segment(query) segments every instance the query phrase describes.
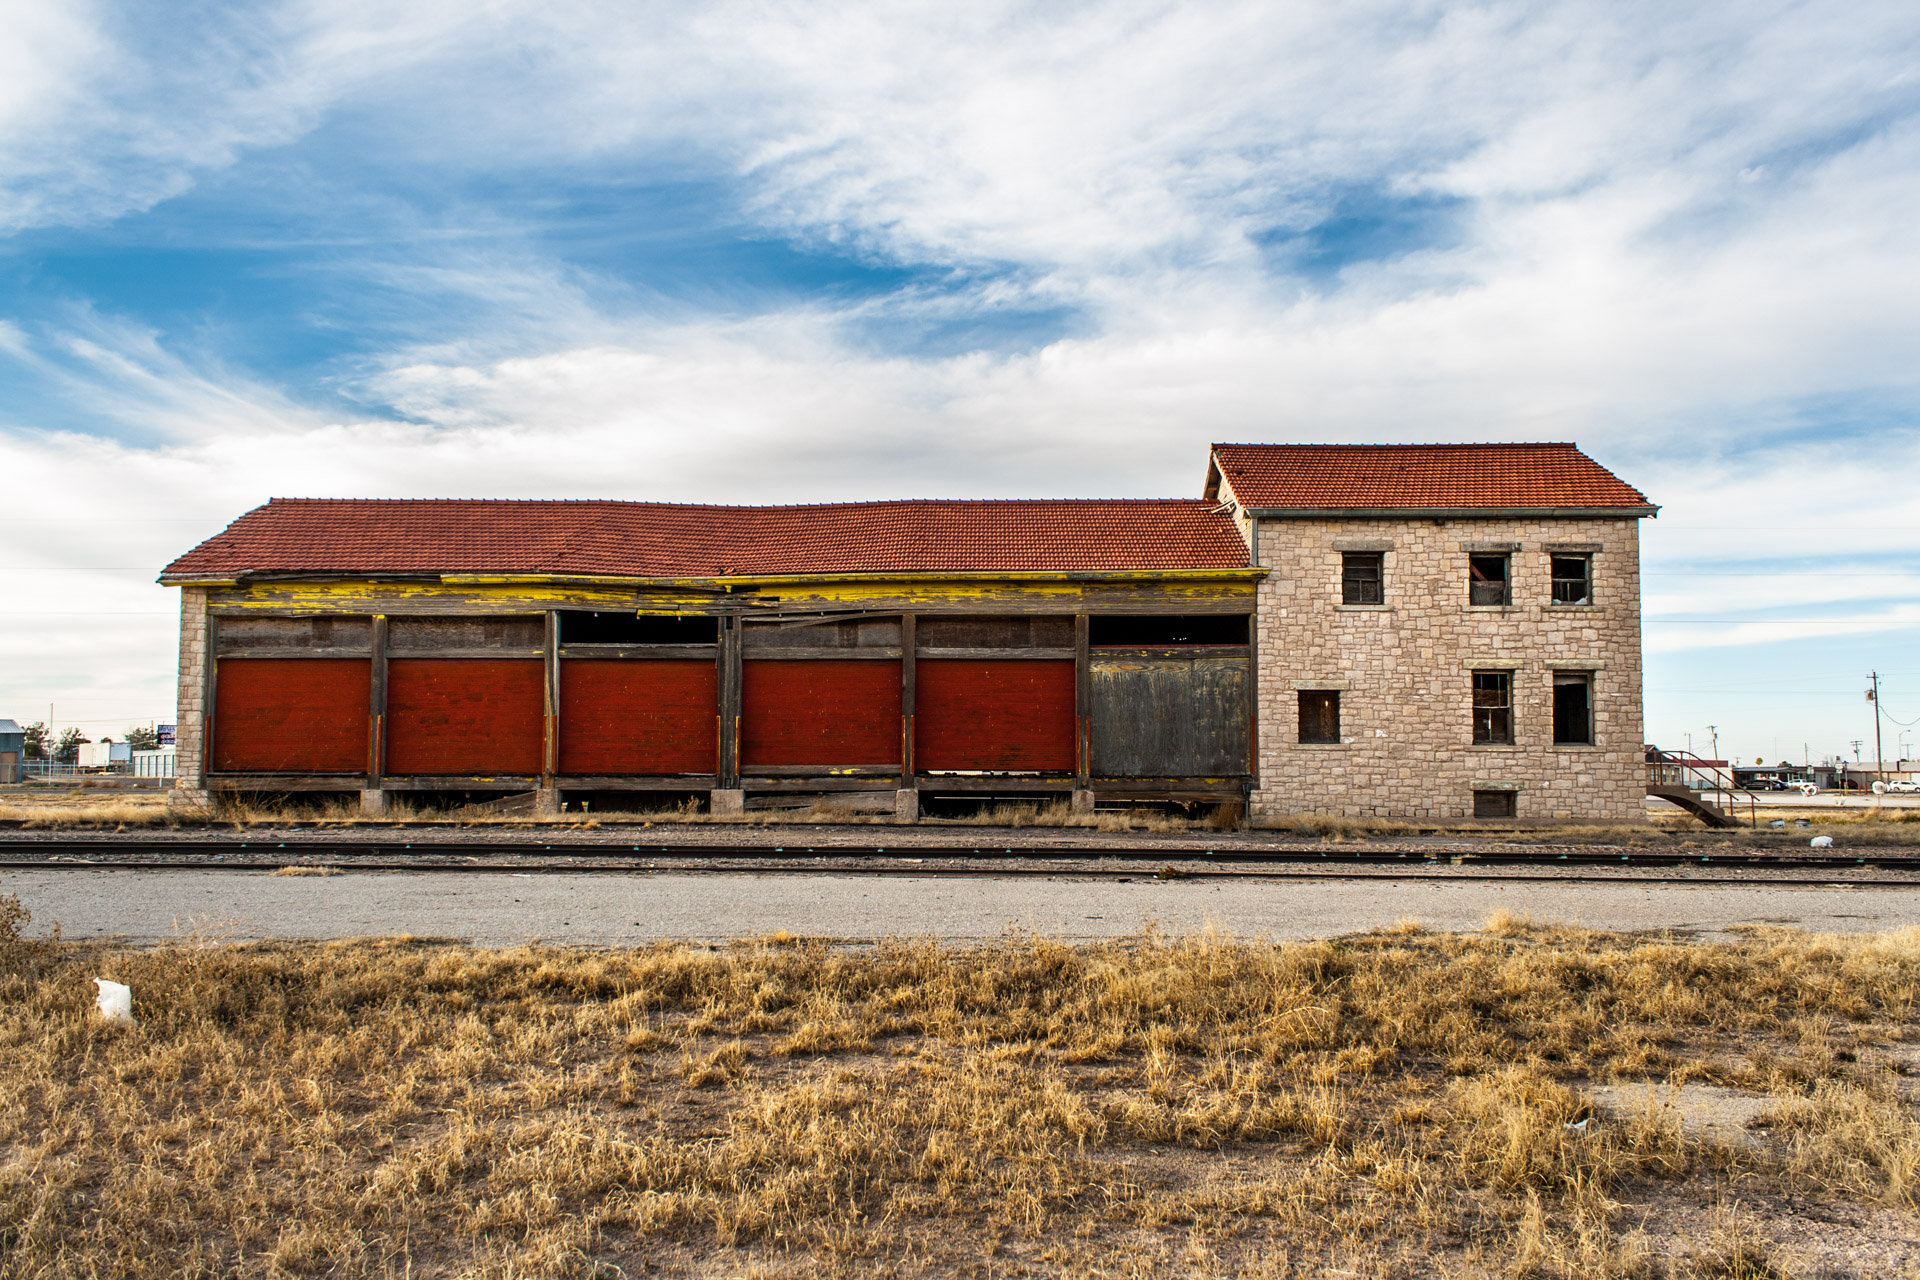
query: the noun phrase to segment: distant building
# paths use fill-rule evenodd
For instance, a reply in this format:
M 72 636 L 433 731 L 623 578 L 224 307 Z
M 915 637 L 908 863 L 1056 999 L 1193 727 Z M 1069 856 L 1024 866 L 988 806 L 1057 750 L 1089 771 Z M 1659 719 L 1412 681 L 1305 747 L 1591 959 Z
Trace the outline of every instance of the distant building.
M 17 783 L 20 779 L 25 750 L 25 735 L 21 725 L 10 719 L 0 719 L 0 784 Z

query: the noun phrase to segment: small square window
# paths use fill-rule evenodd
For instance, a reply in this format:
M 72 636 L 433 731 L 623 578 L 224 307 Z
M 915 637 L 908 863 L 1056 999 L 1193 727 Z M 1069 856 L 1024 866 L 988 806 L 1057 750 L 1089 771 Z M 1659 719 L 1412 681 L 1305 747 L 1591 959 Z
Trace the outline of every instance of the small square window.
M 1383 603 L 1383 554 L 1376 552 L 1343 554 L 1342 603 L 1349 605 L 1378 605 Z
M 1298 695 L 1299 715 L 1299 742 L 1305 744 L 1336 744 L 1340 743 L 1340 693 L 1333 690 L 1301 690 Z
M 1594 740 L 1592 709 L 1592 677 L 1589 673 L 1556 672 L 1553 677 L 1553 715 L 1554 741 L 1556 745 L 1592 745 Z
M 1591 557 L 1584 555 L 1551 555 L 1550 562 L 1553 602 L 1562 605 L 1591 605 Z
M 1475 818 L 1512 818 L 1516 816 L 1516 792 L 1508 790 L 1478 790 L 1473 792 Z
M 1509 556 L 1501 555 L 1471 555 L 1469 559 L 1470 576 L 1470 605 L 1506 605 L 1510 603 Z
M 1474 672 L 1473 677 L 1473 743 L 1478 744 L 1510 744 L 1514 741 L 1511 702 L 1511 674 L 1506 672 Z

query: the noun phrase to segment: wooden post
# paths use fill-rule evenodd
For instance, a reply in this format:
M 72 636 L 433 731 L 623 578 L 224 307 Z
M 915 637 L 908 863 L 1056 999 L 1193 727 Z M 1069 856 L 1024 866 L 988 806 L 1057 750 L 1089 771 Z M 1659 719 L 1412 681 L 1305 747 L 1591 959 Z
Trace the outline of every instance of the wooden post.
M 901 615 L 902 699 L 902 731 L 900 788 L 904 790 L 913 787 L 915 771 L 914 752 L 915 697 L 916 683 L 916 615 L 909 613 Z
M 386 723 L 388 668 L 388 616 L 376 613 L 371 620 L 370 663 L 370 707 L 367 790 L 380 790 L 383 786 L 386 745 Z
M 721 789 L 739 788 L 740 764 L 739 736 L 742 710 L 742 650 L 741 619 L 735 615 L 721 618 L 719 661 L 719 739 L 718 782 Z
M 213 771 L 215 742 L 219 639 L 219 618 L 208 609 L 205 616 L 205 661 L 202 677 L 202 691 L 203 707 L 200 740 L 201 757 L 199 787 L 205 790 L 207 776 Z M 48 755 L 51 761 L 51 744 Z
M 1077 743 L 1076 758 L 1077 790 L 1090 791 L 1091 763 L 1091 701 L 1090 616 L 1082 613 L 1075 616 L 1075 688 Z
M 543 655 L 544 677 L 544 697 L 542 774 L 540 786 L 544 789 L 553 789 L 558 768 L 560 689 L 559 622 L 558 611 L 548 610 L 544 615 Z

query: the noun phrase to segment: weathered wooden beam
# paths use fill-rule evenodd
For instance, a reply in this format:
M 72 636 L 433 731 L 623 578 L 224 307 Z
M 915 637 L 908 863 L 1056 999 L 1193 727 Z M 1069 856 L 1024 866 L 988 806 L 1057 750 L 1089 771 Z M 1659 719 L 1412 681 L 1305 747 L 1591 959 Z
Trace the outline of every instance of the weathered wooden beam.
M 543 668 L 543 719 L 542 788 L 551 789 L 558 769 L 560 722 L 560 692 L 561 664 L 559 658 L 559 620 L 557 611 L 549 610 L 543 616 L 544 635 L 542 648 Z
M 559 655 L 564 660 L 588 659 L 597 660 L 689 660 L 712 661 L 718 657 L 719 645 L 657 645 L 635 646 L 607 645 L 566 645 L 560 648 Z
M 1075 617 L 1075 644 L 1073 654 L 1075 663 L 1076 769 L 1078 789 L 1086 790 L 1091 764 L 1091 673 L 1090 617 L 1082 612 Z
M 899 789 L 904 790 L 913 786 L 917 646 L 916 635 L 917 623 L 915 614 L 904 612 L 901 616 L 902 689 L 901 706 L 901 761 L 899 773 Z
M 371 633 L 369 749 L 367 786 L 369 790 L 381 790 L 386 751 L 388 671 L 387 645 L 389 628 L 387 615 L 373 615 Z

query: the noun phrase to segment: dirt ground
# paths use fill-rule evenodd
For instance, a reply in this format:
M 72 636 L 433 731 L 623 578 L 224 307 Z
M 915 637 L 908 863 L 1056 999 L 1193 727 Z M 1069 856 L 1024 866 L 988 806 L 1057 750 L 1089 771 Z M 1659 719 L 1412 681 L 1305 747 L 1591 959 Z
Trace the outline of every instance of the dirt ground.
M 0 1276 L 1400 1276 L 1920 1277 L 1920 931 L 1845 939 L 1763 929 L 1717 945 L 1544 926 L 1502 914 L 1477 933 L 1433 934 L 1411 924 L 1351 939 L 1273 946 L 1216 935 L 1140 936 L 1081 947 L 1021 938 L 964 947 L 906 940 L 852 948 L 778 935 L 730 946 L 485 950 L 407 940 L 237 946 L 198 939 L 139 949 L 31 939 L 14 903 L 0 941 Z M 94 976 L 130 984 L 137 1026 L 110 1026 L 91 1007 Z

